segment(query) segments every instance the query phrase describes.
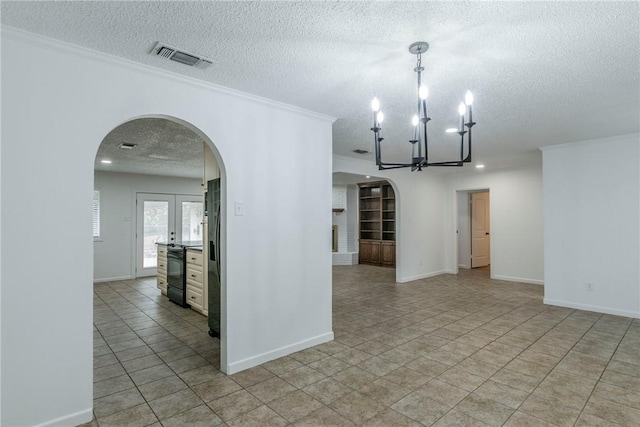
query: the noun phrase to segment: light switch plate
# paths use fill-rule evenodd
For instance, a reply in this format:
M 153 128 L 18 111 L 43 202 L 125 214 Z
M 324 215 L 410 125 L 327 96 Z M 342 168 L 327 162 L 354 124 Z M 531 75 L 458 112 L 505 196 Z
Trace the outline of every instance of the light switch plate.
M 235 216 L 243 216 L 244 214 L 244 202 L 240 201 L 235 201 L 235 206 L 234 204 L 235 210 Z

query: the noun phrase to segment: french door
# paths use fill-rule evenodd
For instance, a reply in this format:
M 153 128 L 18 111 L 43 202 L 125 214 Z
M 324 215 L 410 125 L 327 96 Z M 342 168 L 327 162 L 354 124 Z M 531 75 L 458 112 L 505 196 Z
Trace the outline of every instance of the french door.
M 188 242 L 195 244 L 202 242 L 203 196 L 190 195 L 157 194 L 147 193 L 136 193 L 136 277 L 152 276 L 157 274 L 157 243 L 163 243 L 167 244 Z

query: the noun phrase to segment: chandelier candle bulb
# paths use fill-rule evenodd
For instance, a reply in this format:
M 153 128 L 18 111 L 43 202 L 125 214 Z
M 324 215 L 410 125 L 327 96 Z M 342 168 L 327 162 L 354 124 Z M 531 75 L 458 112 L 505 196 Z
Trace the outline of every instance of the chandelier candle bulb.
M 381 124 L 384 120 L 384 114 L 382 111 L 378 111 L 376 115 L 376 119 L 377 125 L 376 125 L 379 129 L 379 136 L 381 140 L 382 138 L 382 129 L 380 126 Z
M 465 103 L 467 106 L 471 106 L 473 102 L 473 95 L 471 91 L 466 91 L 465 96 Z
M 472 111 L 473 95 L 471 91 L 467 91 L 465 95 L 465 104 L 467 105 L 468 113 L 468 117 L 469 123 L 473 122 L 472 117 Z
M 371 104 L 372 109 L 374 112 L 378 112 L 380 107 L 380 104 L 378 99 L 376 98 L 378 97 L 374 97 Z
M 421 85 L 419 88 L 419 95 L 420 99 L 425 100 L 427 99 L 428 95 L 428 89 L 425 85 Z
M 464 130 L 464 117 L 466 110 L 465 104 L 464 103 L 460 103 L 458 111 L 460 115 L 459 130 L 459 132 L 463 132 Z

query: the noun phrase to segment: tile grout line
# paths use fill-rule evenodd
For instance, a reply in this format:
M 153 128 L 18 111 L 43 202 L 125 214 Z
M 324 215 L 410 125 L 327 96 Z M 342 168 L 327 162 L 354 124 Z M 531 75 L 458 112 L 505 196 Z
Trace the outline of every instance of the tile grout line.
M 122 367 L 125 372 L 125 373 L 129 378 L 139 394 L 141 395 L 146 404 L 154 414 L 158 421 L 161 421 L 160 417 L 158 416 L 149 403 L 154 400 L 157 400 L 155 399 L 149 401 L 140 390 L 139 386 L 138 385 L 133 379 L 130 374 L 124 366 L 113 350 L 110 345 L 102 334 L 99 330 L 98 331 L 107 345 L 115 356 L 118 361 L 118 362 Z M 184 381 L 180 375 L 169 366 L 167 362 L 166 362 L 159 356 L 157 352 L 146 343 L 143 338 L 139 336 L 136 332 L 132 330 L 133 333 L 140 339 L 145 343 L 145 346 L 149 347 L 155 356 L 159 357 L 163 362 L 164 365 L 168 367 L 183 383 Z M 126 324 L 126 321 L 114 310 L 111 307 L 103 298 L 98 295 L 98 296 L 113 312 L 120 320 Z M 189 385 L 185 383 L 185 384 L 189 390 L 193 392 L 202 401 L 204 405 L 208 406 L 200 397 Z M 174 335 L 160 324 L 157 325 L 161 327 L 166 331 L 177 339 L 181 341 L 179 338 Z M 108 416 L 114 415 L 118 413 L 123 412 L 132 408 L 127 408 L 109 415 Z M 118 291 L 112 288 L 111 287 L 112 290 L 122 296 Z M 183 344 L 188 347 L 193 351 L 190 346 L 185 343 Z M 142 357 L 146 357 L 147 356 L 142 356 L 137 358 L 131 359 L 132 360 L 138 359 Z M 140 312 L 145 313 L 141 309 L 136 307 Z M 120 392 L 117 392 L 109 394 L 110 395 L 112 395 L 115 394 Z M 177 414 L 171 415 L 173 416 L 186 411 L 182 411 Z M 194 351 L 196 354 L 200 355 L 199 353 Z M 147 369 L 148 368 L 143 368 L 139 370 Z M 123 285 L 131 287 L 130 286 L 126 284 Z M 164 378 L 161 378 L 157 380 L 160 380 Z M 161 398 L 165 396 L 162 396 L 158 398 Z M 178 360 L 182 360 L 180 359 L 175 359 Z M 104 397 L 109 396 L 105 395 Z M 96 295 L 95 293 L 94 291 L 94 295 Z M 127 298 L 122 297 L 125 299 Z M 129 326 L 128 323 L 127 326 Z M 159 305 L 161 304 L 156 304 Z M 96 328 L 97 330 L 97 325 Z M 188 357 L 190 356 L 185 356 Z M 96 420 L 97 422 L 97 417 Z
M 574 423 L 574 427 L 582 415 L 585 409 L 595 390 L 600 383 L 600 381 L 610 363 L 627 333 L 628 333 L 634 320 L 631 320 L 620 340 L 618 342 L 614 350 L 608 360 L 604 368 L 597 379 L 595 384 L 581 409 L 580 410 L 580 414 Z M 602 314 L 599 319 L 600 319 L 604 316 Z M 592 328 L 588 329 L 591 330 Z

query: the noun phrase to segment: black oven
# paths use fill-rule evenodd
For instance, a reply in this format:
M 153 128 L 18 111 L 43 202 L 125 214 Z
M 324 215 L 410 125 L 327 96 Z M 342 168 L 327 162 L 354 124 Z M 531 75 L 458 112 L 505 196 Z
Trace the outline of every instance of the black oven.
M 185 252 L 185 248 L 181 246 L 168 246 L 167 249 L 167 295 L 171 301 L 183 307 L 190 307 L 186 302 L 186 273 Z

